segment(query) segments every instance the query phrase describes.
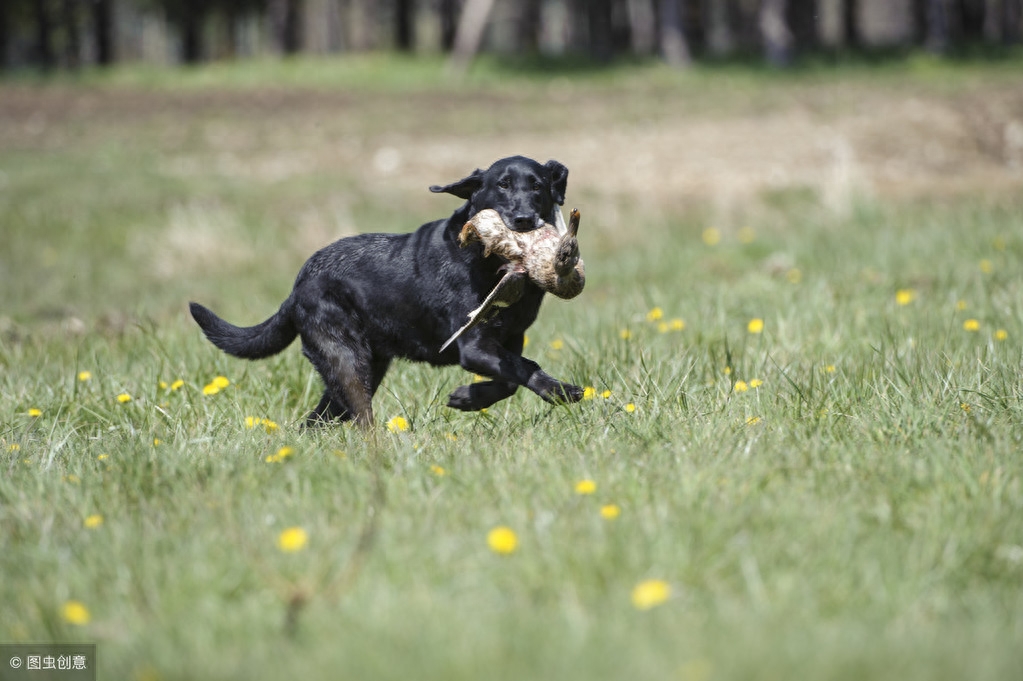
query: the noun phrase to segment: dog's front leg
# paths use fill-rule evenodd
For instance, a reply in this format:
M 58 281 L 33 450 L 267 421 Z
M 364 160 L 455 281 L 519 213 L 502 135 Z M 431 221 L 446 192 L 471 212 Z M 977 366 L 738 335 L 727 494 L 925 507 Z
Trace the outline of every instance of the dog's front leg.
M 584 391 L 578 386 L 555 379 L 542 370 L 536 362 L 509 351 L 494 339 L 474 337 L 460 340 L 460 365 L 467 370 L 496 379 L 473 392 L 472 386 L 464 386 L 452 393 L 449 405 L 461 409 L 478 409 L 511 395 L 514 391 L 514 386 L 521 385 L 533 391 L 546 401 L 552 403 L 578 402 L 582 397 Z M 476 405 L 495 397 L 488 404 Z

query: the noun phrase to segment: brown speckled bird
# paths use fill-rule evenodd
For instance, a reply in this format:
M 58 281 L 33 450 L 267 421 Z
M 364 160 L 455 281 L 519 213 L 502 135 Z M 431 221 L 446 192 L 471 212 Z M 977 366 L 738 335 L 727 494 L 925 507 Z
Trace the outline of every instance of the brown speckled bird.
M 495 254 L 508 261 L 502 268 L 506 273 L 479 307 L 469 313 L 469 321 L 462 327 L 440 348 L 442 352 L 464 332 L 490 318 L 489 312 L 495 307 L 506 307 L 518 301 L 522 296 L 526 278 L 545 291 L 564 299 L 572 299 L 583 290 L 585 283 L 584 263 L 580 257 L 577 236 L 580 219 L 579 210 L 572 210 L 567 227 L 560 213 L 556 211 L 558 225 L 546 223 L 540 228 L 526 232 L 519 232 L 509 229 L 494 210 L 486 209 L 476 214 L 463 228 L 459 238 L 463 246 L 473 241 L 481 241 L 484 247 L 484 257 Z

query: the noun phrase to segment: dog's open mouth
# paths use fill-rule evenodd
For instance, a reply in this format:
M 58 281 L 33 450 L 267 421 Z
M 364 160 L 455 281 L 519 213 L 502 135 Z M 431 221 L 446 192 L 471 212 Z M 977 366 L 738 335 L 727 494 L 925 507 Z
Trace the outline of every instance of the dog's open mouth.
M 584 263 L 579 254 L 577 236 L 580 219 L 579 210 L 572 210 L 567 226 L 560 210 L 556 210 L 556 226 L 546 223 L 536 229 L 526 232 L 514 231 L 507 226 L 495 210 L 486 209 L 476 214 L 462 229 L 459 237 L 462 247 L 477 240 L 483 244 L 485 258 L 495 253 L 509 263 L 502 268 L 506 273 L 479 307 L 469 313 L 469 321 L 441 346 L 442 352 L 467 330 L 490 319 L 498 308 L 512 305 L 522 297 L 526 278 L 543 290 L 564 299 L 574 298 L 583 290 L 585 283 Z

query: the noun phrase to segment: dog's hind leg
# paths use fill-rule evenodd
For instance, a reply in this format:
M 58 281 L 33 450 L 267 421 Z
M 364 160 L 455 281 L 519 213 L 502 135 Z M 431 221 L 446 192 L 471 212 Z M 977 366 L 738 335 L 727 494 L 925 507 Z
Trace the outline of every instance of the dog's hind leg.
M 371 400 L 373 391 L 379 383 L 367 350 L 359 346 L 355 339 L 337 337 L 333 333 L 317 331 L 302 335 L 304 353 L 321 375 L 325 385 L 325 392 L 319 404 L 307 417 L 306 425 L 315 426 L 335 419 L 354 420 L 364 427 L 373 423 Z

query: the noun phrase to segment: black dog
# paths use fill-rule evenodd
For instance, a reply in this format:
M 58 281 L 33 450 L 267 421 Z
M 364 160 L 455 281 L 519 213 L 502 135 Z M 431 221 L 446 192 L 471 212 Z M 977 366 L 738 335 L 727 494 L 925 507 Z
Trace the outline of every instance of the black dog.
M 515 231 L 528 231 L 555 220 L 555 212 L 564 201 L 569 169 L 554 160 L 544 164 L 519 156 L 503 159 L 450 185 L 430 187 L 433 192 L 447 192 L 467 201 L 450 218 L 431 222 L 408 234 L 365 234 L 341 239 L 315 253 L 300 270 L 292 292 L 276 314 L 257 326 L 242 328 L 231 325 L 200 304 L 190 303 L 190 312 L 207 337 L 218 348 L 239 358 L 260 359 L 281 352 L 300 334 L 304 353 L 321 375 L 325 384 L 324 396 L 306 419 L 309 426 L 338 418 L 372 424 L 371 401 L 393 358 L 400 357 L 440 366 L 457 364 L 490 380 L 459 387 L 449 397 L 448 406 L 467 411 L 482 409 L 512 395 L 521 384 L 551 403 L 579 401 L 582 388 L 552 378 L 534 362 L 521 356 L 525 330 L 536 320 L 544 292 L 528 281 L 522 299 L 459 337 L 457 343 L 440 352 L 440 347 L 466 320 L 468 313 L 479 305 L 500 279 L 502 260 L 494 255 L 484 258 L 479 242 L 461 248 L 457 237 L 464 224 L 481 209 L 495 209 Z

